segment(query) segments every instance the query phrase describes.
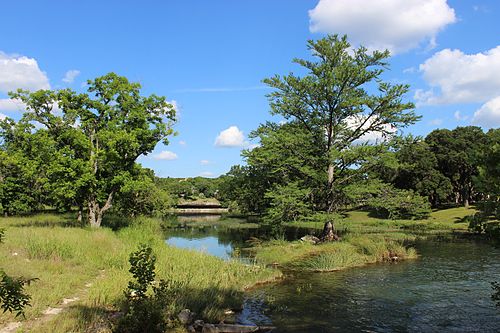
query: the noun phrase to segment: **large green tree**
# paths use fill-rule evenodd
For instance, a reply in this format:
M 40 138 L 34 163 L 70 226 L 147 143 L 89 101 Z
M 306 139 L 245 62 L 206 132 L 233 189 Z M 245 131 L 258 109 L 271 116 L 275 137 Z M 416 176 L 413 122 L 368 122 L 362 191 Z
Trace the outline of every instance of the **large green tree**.
M 476 188 L 474 180 L 479 174 L 479 166 L 483 157 L 483 153 L 488 141 L 487 137 L 480 127 L 471 126 L 465 127 L 458 127 L 453 130 L 442 129 L 434 130 L 426 136 L 425 140 L 436 157 L 439 171 L 449 179 L 453 187 L 454 199 L 455 203 L 460 203 L 467 207 L 476 194 Z
M 31 125 L 30 131 L 25 131 L 25 135 L 45 135 L 52 141 L 57 152 L 54 156 L 55 163 L 49 164 L 47 173 L 51 178 L 53 187 L 63 189 L 58 197 L 66 196 L 65 201 L 77 203 L 82 208 L 86 205 L 89 224 L 94 227 L 100 227 L 104 213 L 111 208 L 114 197 L 120 190 L 134 175 L 135 161 L 140 155 L 150 153 L 159 141 L 168 144 L 167 137 L 173 133 L 172 126 L 175 119 L 175 110 L 165 97 L 155 95 L 143 96 L 140 93 L 141 86 L 113 73 L 88 81 L 87 93 L 78 93 L 68 89 L 56 91 L 46 90 L 31 92 L 20 90 L 9 95 L 13 98 L 18 99 L 26 104 L 27 111 L 19 122 L 13 126 L 23 128 Z M 8 130 L 3 137 L 4 141 L 15 140 Z
M 306 73 L 303 77 L 291 73 L 284 76 L 277 75 L 263 81 L 275 90 L 268 95 L 272 114 L 281 116 L 290 121 L 296 122 L 313 137 L 323 137 L 318 142 L 320 153 L 327 162 L 324 170 L 325 178 L 324 186 L 326 195 L 325 204 L 330 212 L 339 204 L 337 198 L 354 174 L 366 173 L 362 165 L 379 151 L 369 148 L 360 141 L 372 133 L 381 137 L 394 135 L 396 129 L 408 126 L 419 119 L 413 111 L 413 104 L 402 100 L 408 91 L 408 85 L 387 83 L 382 80 L 382 75 L 387 67 L 388 51 L 382 52 L 377 51 L 369 53 L 365 47 L 353 48 L 349 43 L 346 36 L 330 35 L 322 39 L 308 42 L 308 48 L 312 53 L 313 59 L 294 59 L 295 63 L 299 64 Z

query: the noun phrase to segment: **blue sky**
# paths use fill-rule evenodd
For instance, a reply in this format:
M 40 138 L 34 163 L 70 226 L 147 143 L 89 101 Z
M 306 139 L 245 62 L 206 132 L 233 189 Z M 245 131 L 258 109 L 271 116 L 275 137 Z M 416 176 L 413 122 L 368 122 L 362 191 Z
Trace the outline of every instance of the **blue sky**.
M 354 45 L 362 44 L 372 48 L 386 47 L 393 51 L 390 71 L 385 74 L 386 81 L 410 83 L 412 89 L 407 98 L 417 104 L 417 113 L 423 116 L 421 121 L 404 132 L 422 136 L 437 128 L 451 128 L 473 124 L 488 128 L 500 126 L 500 25 L 497 20 L 500 10 L 499 1 L 394 0 L 376 1 L 354 0 L 291 0 L 133 1 L 34 1 L 2 1 L 0 10 L 0 115 L 19 119 L 23 106 L 7 100 L 7 91 L 20 87 L 31 89 L 68 87 L 81 91 L 86 80 L 113 71 L 143 85 L 143 94 L 156 93 L 174 101 L 179 113 L 179 120 L 175 127 L 178 133 L 168 146 L 158 145 L 153 153 L 140 159 L 141 163 L 163 177 L 217 176 L 228 171 L 231 165 L 241 163 L 240 150 L 253 144 L 245 137 L 261 123 L 271 119 L 265 94 L 270 91 L 260 82 L 263 78 L 300 69 L 290 61 L 295 57 L 307 57 L 306 40 L 320 38 L 327 33 L 347 33 Z

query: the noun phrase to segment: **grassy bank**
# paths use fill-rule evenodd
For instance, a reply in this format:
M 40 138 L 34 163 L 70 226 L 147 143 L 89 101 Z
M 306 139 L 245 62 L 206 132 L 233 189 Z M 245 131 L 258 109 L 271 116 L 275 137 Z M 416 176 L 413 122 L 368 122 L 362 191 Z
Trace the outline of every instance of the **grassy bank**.
M 386 261 L 412 259 L 417 257 L 416 251 L 406 244 L 416 239 L 438 234 L 463 233 L 467 231 L 468 224 L 463 221 L 463 217 L 474 213 L 475 209 L 467 209 L 462 207 L 433 211 L 428 219 L 422 220 L 391 220 L 374 217 L 365 211 L 351 211 L 342 216 L 331 217 L 325 214 L 319 214 L 297 222 L 287 224 L 288 226 L 303 227 L 315 229 L 319 232 L 323 227 L 325 221 L 332 218 L 342 237 L 341 241 L 317 245 L 296 241 L 290 242 L 278 240 L 263 243 L 253 248 L 257 261 L 266 264 L 274 264 L 290 270 L 315 271 L 333 271 L 373 263 Z
M 287 270 L 293 270 L 323 272 L 343 269 L 378 262 L 398 260 L 413 259 L 417 257 L 415 249 L 405 247 L 400 241 L 387 239 L 382 236 L 376 235 L 366 235 L 364 236 L 349 236 L 337 242 L 333 242 L 316 245 L 299 241 L 290 242 L 284 241 L 272 241 L 253 248 L 257 261 L 267 264 L 276 264 Z
M 280 272 L 255 266 L 248 266 L 235 262 L 225 262 L 217 258 L 198 252 L 178 249 L 166 245 L 163 239 L 159 220 L 140 218 L 132 225 L 116 232 L 105 228 L 94 230 L 72 226 L 73 216 L 55 215 L 38 215 L 33 217 L 0 218 L 0 227 L 5 228 L 5 243 L 0 245 L 0 266 L 10 275 L 16 276 L 35 277 L 40 279 L 26 289 L 32 297 L 32 307 L 27 307 L 24 331 L 35 332 L 86 332 L 91 327 L 106 326 L 106 316 L 120 307 L 124 299 L 124 291 L 130 278 L 128 257 L 142 242 L 152 246 L 157 257 L 156 269 L 158 278 L 176 282 L 182 287 L 181 296 L 177 298 L 174 305 L 175 309 L 189 308 L 197 313 L 199 317 L 213 321 L 222 319 L 224 309 L 241 307 L 242 290 L 259 282 L 274 279 L 279 276 Z M 65 311 L 49 320 L 35 321 L 47 308 L 60 306 L 63 298 L 80 298 Z M 15 319 L 11 314 L 1 314 L 0 326 Z

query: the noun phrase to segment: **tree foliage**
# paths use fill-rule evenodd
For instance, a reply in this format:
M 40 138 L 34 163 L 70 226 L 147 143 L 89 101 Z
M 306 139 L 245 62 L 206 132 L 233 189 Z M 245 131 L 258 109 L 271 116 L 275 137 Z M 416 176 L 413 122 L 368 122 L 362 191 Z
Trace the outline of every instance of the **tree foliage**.
M 405 127 L 419 119 L 412 110 L 414 104 L 402 101 L 409 88 L 407 85 L 384 82 L 381 77 L 388 65 L 386 60 L 389 56 L 389 51 L 369 53 L 365 47 L 352 48 L 345 36 L 330 35 L 322 39 L 308 42 L 308 47 L 315 60 L 293 59 L 308 73 L 301 77 L 292 73 L 284 76 L 277 75 L 263 81 L 275 90 L 268 95 L 272 114 L 281 116 L 288 120 L 295 121 L 315 138 L 322 138 L 318 142 L 322 157 L 327 160 L 327 167 L 323 172 L 328 176 L 325 186 L 327 207 L 330 211 L 336 207 L 337 196 L 342 193 L 342 188 L 347 185 L 355 169 L 362 173 L 367 159 L 374 150 L 359 148 L 365 146 L 359 142 L 367 135 L 375 133 L 381 137 L 394 135 L 395 129 Z
M 81 207 L 87 206 L 89 224 L 97 227 L 101 224 L 103 214 L 112 207 L 113 199 L 134 176 L 136 159 L 141 155 L 150 153 L 159 141 L 168 144 L 167 137 L 173 133 L 172 126 L 175 119 L 175 109 L 163 97 L 152 95 L 145 97 L 140 94 L 141 86 L 113 73 L 88 81 L 87 93 L 78 93 L 69 89 L 55 91 L 43 90 L 32 92 L 20 90 L 9 95 L 13 98 L 21 100 L 27 106 L 27 111 L 19 122 L 8 119 L 2 121 L 2 130 L 3 152 L 16 154 L 14 160 L 2 164 L 0 177 L 8 180 L 12 173 L 17 180 L 22 175 L 26 175 L 27 188 L 36 190 L 41 195 L 48 194 L 56 206 L 67 207 L 74 205 Z M 8 182 L 2 188 L 2 205 L 4 210 L 11 208 L 4 203 L 10 200 L 11 187 L 15 185 Z M 29 199 L 21 197 L 16 204 L 16 210 L 21 211 L 30 205 Z M 35 202 L 42 202 L 34 197 Z M 23 158 L 30 162 L 25 164 Z

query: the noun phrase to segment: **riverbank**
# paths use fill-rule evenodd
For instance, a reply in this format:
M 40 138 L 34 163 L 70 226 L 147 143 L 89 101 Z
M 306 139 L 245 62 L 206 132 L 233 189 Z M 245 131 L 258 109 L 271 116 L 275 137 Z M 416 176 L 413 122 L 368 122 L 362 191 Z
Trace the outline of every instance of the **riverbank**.
M 371 216 L 369 211 L 356 211 L 348 212 L 341 216 L 333 216 L 325 214 L 317 214 L 301 221 L 285 224 L 289 227 L 298 227 L 315 229 L 317 234 L 321 231 L 326 220 L 333 220 L 341 237 L 340 241 L 315 245 L 307 242 L 295 241 L 274 240 L 257 244 L 251 249 L 257 261 L 267 265 L 278 266 L 285 270 L 291 270 L 321 272 L 328 272 L 380 262 L 391 262 L 418 258 L 417 252 L 411 247 L 411 243 L 417 239 L 423 239 L 431 235 L 458 233 L 462 234 L 467 232 L 468 223 L 463 220 L 465 216 L 473 214 L 476 210 L 461 207 L 434 211 L 426 220 L 394 220 L 382 219 Z
M 200 252 L 174 248 L 165 244 L 160 219 L 137 218 L 132 225 L 116 231 L 105 228 L 95 230 L 74 226 L 75 217 L 70 215 L 53 215 L 46 214 L 27 217 L 0 218 L 0 226 L 5 229 L 5 242 L 0 245 L 0 266 L 8 274 L 14 276 L 35 277 L 39 279 L 25 289 L 31 296 L 31 307 L 26 308 L 26 318 L 21 320 L 23 330 L 31 332 L 87 332 L 95 327 L 95 331 L 106 332 L 111 317 L 117 314 L 124 300 L 124 291 L 130 278 L 128 256 L 141 244 L 150 244 L 157 258 L 156 267 L 157 277 L 181 285 L 182 291 L 173 304 L 173 313 L 187 307 L 197 313 L 197 317 L 214 322 L 221 320 L 226 309 L 237 309 L 241 306 L 244 290 L 256 284 L 277 279 L 282 275 L 279 271 L 264 268 L 254 265 L 244 265 L 235 261 L 225 261 Z M 60 309 L 68 299 L 74 301 L 56 315 L 41 321 L 36 320 L 52 309 Z M 20 319 L 9 314 L 0 314 L 0 327 Z

